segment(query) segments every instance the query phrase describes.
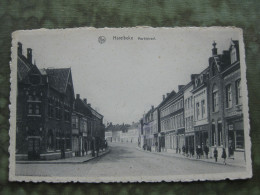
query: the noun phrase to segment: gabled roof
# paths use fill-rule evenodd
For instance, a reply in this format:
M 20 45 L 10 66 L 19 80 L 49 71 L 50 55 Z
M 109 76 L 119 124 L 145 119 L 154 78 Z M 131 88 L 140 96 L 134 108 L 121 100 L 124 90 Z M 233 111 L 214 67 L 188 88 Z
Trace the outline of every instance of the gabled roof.
M 91 110 L 84 101 L 78 98 L 76 98 L 74 104 L 74 110 L 79 113 L 80 113 L 85 116 L 92 117 L 92 113 Z
M 17 76 L 18 82 L 22 81 L 28 74 L 31 69 L 33 66 L 32 64 L 28 63 L 27 59 L 22 55 L 18 55 L 17 66 Z
M 71 71 L 71 69 L 69 68 L 60 68 L 58 69 L 47 69 L 41 70 L 41 72 L 45 70 L 47 75 L 48 75 L 48 81 L 51 87 L 52 87 L 58 91 L 62 93 L 66 93 L 66 89 L 67 87 L 68 81 Z

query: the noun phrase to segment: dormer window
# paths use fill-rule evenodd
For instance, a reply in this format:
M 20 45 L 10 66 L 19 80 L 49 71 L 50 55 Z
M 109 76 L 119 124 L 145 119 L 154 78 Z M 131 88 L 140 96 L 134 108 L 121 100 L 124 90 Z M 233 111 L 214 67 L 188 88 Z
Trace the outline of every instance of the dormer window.
M 232 64 L 237 61 L 237 57 L 236 48 L 233 46 L 232 45 L 231 52 L 231 64 Z

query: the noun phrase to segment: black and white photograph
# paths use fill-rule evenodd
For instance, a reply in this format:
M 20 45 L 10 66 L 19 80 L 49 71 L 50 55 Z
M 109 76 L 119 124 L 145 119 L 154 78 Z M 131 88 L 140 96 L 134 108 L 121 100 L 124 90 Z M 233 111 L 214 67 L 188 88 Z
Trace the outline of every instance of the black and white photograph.
M 245 55 L 242 30 L 234 27 L 178 28 L 163 28 L 138 27 L 134 28 L 82 28 L 49 30 L 45 29 L 17 31 L 12 34 L 13 39 L 12 44 L 10 112 L 9 181 L 55 182 L 86 182 L 90 183 L 109 182 L 178 182 L 252 178 L 251 149 Z

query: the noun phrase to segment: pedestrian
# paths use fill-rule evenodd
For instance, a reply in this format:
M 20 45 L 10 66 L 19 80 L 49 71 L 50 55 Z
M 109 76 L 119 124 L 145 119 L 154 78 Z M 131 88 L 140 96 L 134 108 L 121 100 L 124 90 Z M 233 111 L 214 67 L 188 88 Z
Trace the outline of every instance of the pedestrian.
M 216 146 L 213 153 L 214 153 L 215 162 L 217 162 L 218 154 L 218 153 Z
M 185 146 L 183 144 L 182 151 L 183 155 L 185 155 Z
M 222 155 L 221 157 L 223 158 L 224 161 L 223 162 L 226 166 L 226 156 L 227 158 L 226 152 L 224 147 L 223 146 Z
M 197 158 L 198 159 L 200 159 L 201 151 L 200 150 L 200 146 L 197 146 L 196 150 Z
M 156 140 L 155 145 L 155 149 L 157 153 L 158 151 L 158 142 Z
M 205 145 L 204 150 L 206 157 L 207 160 L 208 158 L 209 149 L 207 145 Z

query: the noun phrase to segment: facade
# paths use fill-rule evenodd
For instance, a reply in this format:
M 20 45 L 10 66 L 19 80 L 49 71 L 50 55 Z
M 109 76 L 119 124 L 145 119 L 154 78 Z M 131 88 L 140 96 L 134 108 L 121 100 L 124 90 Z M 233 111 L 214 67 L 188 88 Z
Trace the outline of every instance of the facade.
M 222 54 L 217 54 L 216 42 L 213 43 L 212 55 L 209 59 L 209 89 L 208 87 L 209 93 L 208 100 L 210 107 L 209 105 L 209 109 L 210 137 L 210 153 L 212 157 L 214 148 L 217 148 L 219 154 L 223 153 L 222 152 L 222 147 L 226 147 L 225 138 L 227 136 L 226 133 L 224 126 L 224 93 L 222 73 L 223 68 L 228 65 L 228 53 L 226 52 Z
M 145 114 L 142 120 L 140 120 L 139 132 L 139 141 L 142 147 L 143 143 L 152 146 L 158 141 L 159 151 L 178 152 L 183 148 L 188 152 L 195 153 L 197 147 L 201 147 L 203 151 L 206 145 L 209 149 L 209 156 L 213 158 L 213 151 L 216 147 L 218 154 L 222 154 L 222 149 L 225 149 L 229 158 L 234 158 L 245 159 L 244 126 L 243 121 L 242 102 L 242 93 L 240 64 L 239 49 L 239 45 L 238 41 L 231 40 L 230 46 L 228 50 L 224 50 L 222 54 L 218 54 L 215 41 L 213 44 L 212 55 L 209 59 L 209 65 L 199 74 L 192 74 L 190 82 L 185 86 L 179 86 L 178 93 L 174 92 L 168 93 L 166 97 L 163 94 L 163 99 L 156 109 L 153 108 Z
M 105 134 L 105 140 L 110 141 L 108 142 L 112 142 L 112 131 L 106 131 Z
M 72 147 L 73 155 L 76 156 L 83 156 L 87 154 L 92 148 L 91 149 L 92 133 L 92 126 L 93 121 L 92 118 L 92 113 L 90 109 L 87 104 L 87 99 L 81 100 L 79 94 L 77 94 L 75 99 L 73 112 L 72 117 Z
M 154 110 L 154 106 L 152 106 L 150 110 L 146 113 L 144 114 L 143 119 L 143 123 L 144 139 L 144 145 L 145 145 L 147 149 L 151 150 L 152 146 L 154 146 L 155 142 L 153 132 L 154 119 L 153 116 Z
M 128 131 L 123 132 L 121 135 L 121 142 L 137 143 L 138 143 L 139 132 L 138 129 L 138 123 L 134 123 L 126 130 Z
M 72 156 L 71 131 L 71 117 L 74 98 L 74 91 L 71 72 L 71 68 L 51 69 L 38 69 L 37 65 L 32 63 L 32 49 L 28 48 L 27 51 L 27 57 L 23 55 L 22 43 L 18 43 L 17 74 L 18 89 L 17 92 L 17 102 L 16 145 L 16 159 L 55 159 L 68 157 Z
M 204 148 L 205 146 L 209 146 L 209 128 L 208 107 L 208 79 L 209 75 L 208 68 L 207 68 L 199 74 L 195 75 L 192 75 L 193 91 L 192 89 L 193 97 L 193 101 L 191 106 L 192 106 L 194 110 L 193 119 L 193 124 L 195 136 L 195 142 L 194 149 L 198 148 L 196 147 Z
M 177 94 L 174 90 L 169 94 L 167 96 L 158 107 L 159 107 L 160 113 L 160 120 L 161 134 L 163 138 L 164 136 L 165 142 L 165 147 L 166 151 L 173 152 L 177 153 L 180 152 L 182 147 L 185 146 L 185 141 L 184 114 L 184 105 L 183 100 L 184 96 L 183 92 L 184 86 L 180 84 L 178 93 Z
M 185 147 L 187 151 L 185 152 L 190 152 L 195 149 L 195 140 L 194 121 L 194 103 L 192 89 L 193 91 L 194 85 L 192 81 L 190 81 L 184 88 L 184 113 L 185 131 Z M 194 80 L 192 75 L 191 78 L 192 76 L 191 80 Z
M 143 123 L 143 119 L 144 118 L 140 119 L 138 127 L 139 132 L 138 145 L 141 149 L 144 145 L 144 136 Z
M 227 149 L 227 153 L 230 158 L 234 158 L 245 159 L 244 133 L 243 114 L 242 109 L 241 74 L 240 67 L 239 46 L 238 41 L 231 41 L 229 50 L 228 51 L 230 60 L 228 60 L 228 64 L 222 72 L 224 93 L 224 112 L 225 120 L 224 125 L 226 133 L 225 144 L 225 148 Z

